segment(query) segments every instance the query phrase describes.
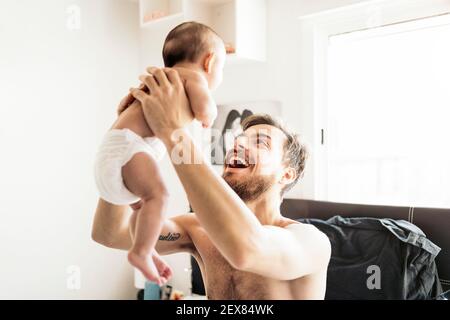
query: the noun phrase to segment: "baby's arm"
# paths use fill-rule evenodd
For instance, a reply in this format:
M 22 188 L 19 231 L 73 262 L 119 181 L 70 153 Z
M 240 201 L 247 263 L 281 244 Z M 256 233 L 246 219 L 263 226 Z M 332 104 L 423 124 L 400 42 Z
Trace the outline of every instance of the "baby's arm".
M 185 89 L 188 97 L 190 101 L 190 105 L 194 115 L 195 119 L 201 122 L 204 128 L 211 127 L 214 121 L 217 116 L 217 107 L 208 87 L 206 80 L 195 77 L 191 79 L 187 79 L 185 83 Z

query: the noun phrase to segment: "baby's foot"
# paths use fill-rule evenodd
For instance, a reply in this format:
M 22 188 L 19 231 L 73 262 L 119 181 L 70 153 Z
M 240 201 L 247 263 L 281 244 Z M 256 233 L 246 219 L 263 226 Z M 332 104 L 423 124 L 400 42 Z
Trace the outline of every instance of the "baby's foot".
M 153 261 L 158 271 L 159 275 L 161 279 L 164 283 L 168 281 L 171 277 L 172 275 L 172 271 L 171 269 L 159 255 L 156 251 L 155 249 L 152 254 Z
M 164 278 L 159 275 L 158 269 L 153 261 L 153 255 L 151 251 L 149 254 L 140 254 L 131 250 L 128 254 L 128 258 L 129 262 L 141 272 L 148 280 L 153 282 L 161 286 L 164 284 Z

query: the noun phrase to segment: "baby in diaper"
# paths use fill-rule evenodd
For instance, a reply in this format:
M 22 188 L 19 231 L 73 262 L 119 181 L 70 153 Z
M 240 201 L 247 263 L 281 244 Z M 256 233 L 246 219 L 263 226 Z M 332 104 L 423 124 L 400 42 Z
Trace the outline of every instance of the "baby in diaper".
M 168 192 L 163 182 L 158 164 L 165 152 L 165 148 L 161 141 L 154 137 L 144 118 L 140 103 L 129 96 L 126 104 L 122 103 L 118 119 L 104 137 L 97 154 L 95 164 L 95 179 L 101 198 L 110 203 L 117 205 L 130 205 L 134 211 L 131 217 L 130 228 L 133 243 L 128 254 L 128 260 L 149 280 L 162 285 L 170 275 L 170 269 L 154 250 L 161 231 L 167 202 Z M 183 82 L 194 116 L 205 127 L 211 126 L 217 114 L 217 109 L 210 92 L 216 89 L 221 82 L 226 53 L 224 42 L 213 30 L 206 26 L 195 22 L 188 22 L 180 25 L 170 32 L 164 44 L 163 55 L 165 66 L 177 70 Z

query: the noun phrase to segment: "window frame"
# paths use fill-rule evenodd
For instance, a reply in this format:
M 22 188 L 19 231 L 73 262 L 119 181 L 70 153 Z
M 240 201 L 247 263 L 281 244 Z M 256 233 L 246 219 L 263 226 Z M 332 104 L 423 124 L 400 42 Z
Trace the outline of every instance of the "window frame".
M 305 98 L 305 103 L 313 107 L 313 169 L 313 199 L 328 201 L 328 156 L 327 133 L 330 127 L 328 120 L 327 86 L 329 38 L 336 35 L 377 28 L 417 20 L 450 14 L 450 1 L 444 0 L 374 0 L 300 17 L 300 23 L 302 39 L 302 47 L 305 51 L 303 65 L 308 65 L 308 61 L 310 67 L 303 70 L 305 74 L 304 79 L 311 82 L 311 90 Z

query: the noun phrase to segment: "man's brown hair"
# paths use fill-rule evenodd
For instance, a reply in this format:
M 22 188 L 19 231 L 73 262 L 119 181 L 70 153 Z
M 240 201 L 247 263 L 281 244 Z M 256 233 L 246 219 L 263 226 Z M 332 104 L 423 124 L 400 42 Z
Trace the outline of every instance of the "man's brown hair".
M 196 22 L 185 22 L 174 28 L 168 35 L 165 41 L 163 49 L 163 57 L 165 66 L 169 68 L 181 62 L 196 62 L 207 52 L 215 49 L 218 40 L 224 42 L 213 29 L 203 24 Z
M 308 156 L 308 152 L 304 144 L 300 142 L 300 137 L 286 128 L 282 123 L 271 116 L 267 114 L 256 114 L 248 117 L 241 123 L 242 129 L 245 131 L 250 128 L 259 125 L 267 125 L 272 126 L 282 131 L 287 138 L 284 147 L 284 162 L 286 166 L 294 168 L 296 172 L 296 177 L 293 182 L 283 188 L 281 196 L 284 196 L 286 192 L 293 188 L 300 178 L 303 176 L 306 163 Z

